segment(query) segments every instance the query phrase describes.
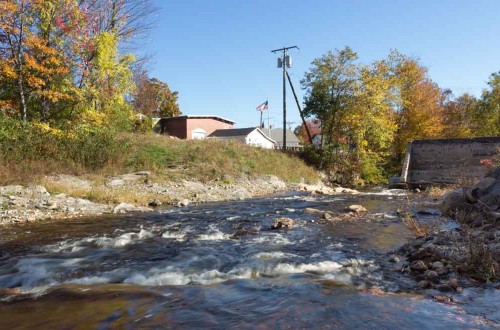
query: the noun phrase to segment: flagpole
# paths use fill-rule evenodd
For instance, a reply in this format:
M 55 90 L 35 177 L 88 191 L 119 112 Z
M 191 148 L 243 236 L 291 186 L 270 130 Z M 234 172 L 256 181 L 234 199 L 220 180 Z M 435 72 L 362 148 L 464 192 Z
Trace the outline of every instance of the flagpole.
M 269 102 L 268 105 L 268 113 L 267 111 L 268 115 L 267 117 L 268 123 L 268 130 L 270 130 L 270 126 L 269 113 L 270 112 L 269 107 Z M 267 101 L 268 103 L 268 98 Z
M 263 112 L 264 111 L 260 110 L 260 120 L 259 129 L 260 129 L 264 128 L 262 126 L 263 115 Z

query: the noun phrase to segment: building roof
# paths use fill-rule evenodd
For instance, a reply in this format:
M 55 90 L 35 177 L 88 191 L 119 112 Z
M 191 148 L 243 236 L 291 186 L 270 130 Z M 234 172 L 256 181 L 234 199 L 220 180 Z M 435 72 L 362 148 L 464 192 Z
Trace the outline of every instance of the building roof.
M 214 131 L 211 135 L 210 133 L 210 137 L 234 137 L 243 136 L 245 137 L 257 128 L 253 127 L 250 127 L 251 128 L 226 129 L 221 129 Z
M 229 138 L 237 140 L 244 142 L 246 137 L 251 133 L 256 130 L 265 138 L 273 143 L 277 143 L 257 127 L 250 127 L 248 128 L 226 129 L 220 129 L 215 131 L 208 136 L 208 138 Z
M 236 124 L 236 122 L 219 116 L 211 115 L 182 115 L 184 116 L 168 117 L 163 117 L 162 120 L 175 119 L 212 119 L 224 122 L 232 125 Z
M 280 146 L 283 144 L 283 129 L 281 128 L 277 128 L 271 129 L 267 128 L 263 128 L 262 131 L 266 134 L 272 139 Z M 301 146 L 300 142 L 296 135 L 289 129 L 286 129 L 286 135 L 287 147 L 290 147 Z

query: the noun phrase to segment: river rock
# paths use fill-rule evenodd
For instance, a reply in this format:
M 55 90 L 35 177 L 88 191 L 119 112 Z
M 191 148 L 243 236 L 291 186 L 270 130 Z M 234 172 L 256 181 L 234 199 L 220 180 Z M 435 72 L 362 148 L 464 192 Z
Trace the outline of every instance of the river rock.
M 431 265 L 431 268 L 435 270 L 439 269 L 444 268 L 444 266 L 442 262 L 438 261 L 435 262 L 434 261 Z
M 426 280 L 421 280 L 423 281 L 419 281 L 417 285 L 418 285 L 418 287 L 422 289 L 426 289 L 430 287 L 431 286 L 430 282 Z
M 190 203 L 191 202 L 187 199 L 183 199 L 185 200 L 180 201 L 177 203 L 177 207 L 185 207 L 189 205 Z
M 440 276 L 444 276 L 444 275 L 448 274 L 449 270 L 445 267 L 441 268 L 439 268 L 435 269 L 436 273 Z
M 333 190 L 337 193 L 342 193 L 355 194 L 359 194 L 359 191 L 352 189 L 341 187 L 337 187 Z
M 428 268 L 428 266 L 421 260 L 416 260 L 410 264 L 410 269 L 414 271 L 422 272 L 427 270 Z
M 493 260 L 500 262 L 500 243 L 496 243 L 494 244 L 490 244 L 490 246 L 489 246 L 492 256 Z
M 9 205 L 20 207 L 27 207 L 29 204 L 30 200 L 29 198 L 14 196 L 9 196 Z
M 351 212 L 359 213 L 368 212 L 368 210 L 364 207 L 361 205 L 351 205 L 348 207 L 348 211 L 353 211 Z
M 147 204 L 151 207 L 157 207 L 162 205 L 162 202 L 157 199 L 154 199 L 152 200 Z
M 489 188 L 500 178 L 489 177 L 487 177 L 477 183 L 474 187 L 480 190 L 484 190 Z
M 323 217 L 322 215 L 323 219 L 324 219 L 328 221 L 330 221 L 334 220 L 334 218 L 332 214 L 328 212 L 323 213 Z
M 440 207 L 440 210 L 444 216 L 454 216 L 458 210 L 462 208 L 462 207 L 465 202 L 464 194 L 462 190 L 455 190 L 446 194 Z
M 304 213 L 315 214 L 315 213 L 320 214 L 324 213 L 325 212 L 314 208 L 306 208 L 305 210 L 304 208 Z
M 125 213 L 136 210 L 135 209 L 135 206 L 130 204 L 124 203 L 120 203 L 113 208 L 113 213 L 117 214 L 118 213 Z
M 453 302 L 453 298 L 449 295 L 436 295 L 432 297 L 435 301 L 442 303 L 448 303 Z
M 293 229 L 294 227 L 294 220 L 290 218 L 277 218 L 279 219 L 275 219 L 273 225 L 272 223 L 271 229 Z
M 398 256 L 394 255 L 392 255 L 391 257 L 390 255 L 389 261 L 395 263 L 400 262 L 400 260 Z
M 453 278 L 449 280 L 447 284 L 450 287 L 454 290 L 455 290 L 459 287 L 459 283 L 460 284 L 458 279 L 457 278 Z
M 439 249 L 432 243 L 428 243 L 423 246 L 417 251 L 411 255 L 409 256 L 410 260 L 419 260 L 434 261 L 438 261 L 443 259 L 442 255 Z
M 431 270 L 426 272 L 425 277 L 430 280 L 434 280 L 438 278 L 439 276 L 436 271 L 433 271 Z
M 0 195 L 18 195 L 22 194 L 26 190 L 25 187 L 24 187 L 20 185 L 10 185 L 8 186 L 0 186 Z
M 437 289 L 438 290 L 442 292 L 451 292 L 455 291 L 452 287 L 447 284 L 442 284 L 444 285 L 440 285 L 436 287 Z
M 137 172 L 121 175 L 117 177 L 112 178 L 108 181 L 108 185 L 112 187 L 122 186 L 128 183 L 138 182 L 146 182 L 151 174 L 149 171 L 139 171 Z

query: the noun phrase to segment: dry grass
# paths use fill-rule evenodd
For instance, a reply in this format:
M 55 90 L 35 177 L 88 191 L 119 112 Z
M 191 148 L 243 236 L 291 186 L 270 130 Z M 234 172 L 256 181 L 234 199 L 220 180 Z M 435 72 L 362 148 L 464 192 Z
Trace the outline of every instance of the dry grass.
M 445 194 L 451 191 L 458 189 L 458 185 L 448 185 L 450 186 L 445 186 L 441 187 L 433 186 L 430 187 L 425 190 L 425 194 L 430 197 L 435 198 L 440 198 L 444 197 Z
M 48 192 L 52 194 L 56 194 L 63 193 L 69 196 L 76 198 L 83 198 L 91 189 L 82 188 L 78 187 L 74 187 L 50 180 L 46 178 L 42 178 L 38 182 L 46 188 Z
M 494 259 L 491 250 L 488 245 L 484 244 L 484 240 L 482 238 L 476 237 L 469 233 L 468 238 L 468 252 L 469 256 L 466 270 L 470 273 L 472 277 L 478 280 L 486 282 L 487 281 L 492 281 L 494 282 L 500 280 L 500 274 L 495 273 Z
M 96 179 L 89 188 L 81 188 L 50 180 L 46 178 L 41 180 L 39 183 L 45 187 L 51 194 L 63 193 L 71 197 L 87 199 L 93 202 L 104 204 L 132 203 L 138 205 L 147 206 L 150 201 L 156 199 L 166 203 L 171 202 L 170 198 L 164 195 L 148 192 L 141 192 L 124 189 L 114 189 L 104 186 L 101 181 L 104 177 L 98 177 L 94 176 Z
M 412 216 L 410 211 L 411 209 L 411 204 L 410 200 L 408 196 L 406 196 L 406 200 L 407 200 L 406 204 L 402 211 L 400 212 L 402 219 L 403 223 L 409 228 L 416 237 L 423 237 L 428 236 L 431 230 L 429 226 L 423 226 L 418 223 L 417 219 Z
M 150 201 L 155 199 L 159 200 L 163 202 L 169 202 L 170 200 L 166 200 L 166 196 L 158 194 L 152 193 L 140 193 L 134 192 L 127 190 L 110 190 L 103 187 L 101 188 L 92 189 L 81 197 L 92 201 L 98 203 L 108 204 L 131 203 L 136 205 L 147 206 Z

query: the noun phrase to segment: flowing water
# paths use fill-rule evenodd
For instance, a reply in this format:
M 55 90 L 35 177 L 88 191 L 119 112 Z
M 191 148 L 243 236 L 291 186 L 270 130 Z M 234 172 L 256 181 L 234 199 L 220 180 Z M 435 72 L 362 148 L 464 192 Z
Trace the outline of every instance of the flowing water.
M 500 326 L 500 295 L 496 289 L 467 289 L 455 299 L 459 302 L 449 305 L 435 302 L 427 296 L 404 292 L 415 283 L 394 271 L 386 254 L 401 245 L 411 235 L 394 212 L 404 204 L 405 197 L 403 192 L 380 191 L 358 195 L 316 196 L 294 193 L 236 202 L 217 203 L 163 210 L 157 213 L 69 221 L 21 226 L 2 232 L 0 240 L 0 287 L 5 292 L 0 297 L 0 329 L 175 328 L 264 329 L 317 328 L 380 329 L 393 328 L 417 329 L 428 328 L 494 328 Z M 317 215 L 304 213 L 304 208 L 339 211 L 352 204 L 362 204 L 371 211 L 363 220 L 321 223 Z M 274 219 L 286 216 L 295 220 L 297 227 L 289 231 L 274 231 L 269 229 Z M 421 221 L 433 221 L 433 216 L 428 216 Z

